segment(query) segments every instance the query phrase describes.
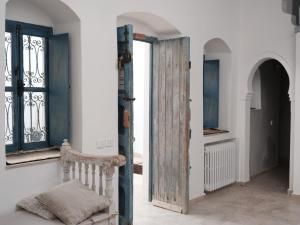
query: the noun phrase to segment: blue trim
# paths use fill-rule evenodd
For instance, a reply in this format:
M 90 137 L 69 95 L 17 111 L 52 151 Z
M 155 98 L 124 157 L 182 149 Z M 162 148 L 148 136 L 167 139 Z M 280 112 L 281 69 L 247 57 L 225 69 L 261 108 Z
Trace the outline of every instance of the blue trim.
M 30 150 L 47 147 L 49 146 L 49 136 L 48 129 L 49 125 L 48 112 L 48 107 L 46 107 L 46 128 L 47 132 L 46 141 L 39 142 L 33 143 L 24 143 L 24 97 L 17 97 L 17 80 L 23 80 L 23 35 L 29 35 L 34 36 L 41 37 L 45 38 L 45 78 L 45 88 L 24 88 L 24 92 L 45 92 L 46 96 L 45 101 L 46 106 L 48 106 L 48 90 L 49 68 L 49 54 L 48 50 L 49 44 L 48 39 L 53 36 L 53 29 L 49 27 L 37 25 L 16 21 L 6 20 L 6 32 L 12 33 L 12 62 L 13 82 L 12 80 L 13 86 L 11 87 L 5 87 L 5 91 L 9 91 L 13 92 L 14 98 L 14 125 L 13 129 L 14 137 L 14 144 L 6 146 L 6 153 L 14 153 L 21 150 Z M 15 68 L 19 68 L 18 73 L 19 74 L 15 74 Z
M 152 44 L 158 41 L 158 38 L 151 36 L 149 36 L 145 35 L 143 39 L 137 38 L 136 38 L 134 34 L 134 39 L 132 40 L 144 42 L 151 44 Z
M 17 21 L 7 20 L 6 21 L 6 30 L 7 32 L 11 32 L 15 31 L 16 26 L 18 26 L 18 24 L 21 28 L 21 33 L 23 34 L 27 34 L 35 36 L 50 38 L 53 34 L 53 28 L 51 27 L 44 26 L 27 23 Z

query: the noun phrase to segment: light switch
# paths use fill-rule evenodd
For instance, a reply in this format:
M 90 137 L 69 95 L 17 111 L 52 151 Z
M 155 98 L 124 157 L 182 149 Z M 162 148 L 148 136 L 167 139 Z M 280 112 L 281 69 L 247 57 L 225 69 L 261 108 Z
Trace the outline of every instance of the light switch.
M 100 139 L 96 141 L 96 145 L 97 149 L 101 149 L 114 147 L 113 146 L 113 140 L 108 138 L 109 139 Z

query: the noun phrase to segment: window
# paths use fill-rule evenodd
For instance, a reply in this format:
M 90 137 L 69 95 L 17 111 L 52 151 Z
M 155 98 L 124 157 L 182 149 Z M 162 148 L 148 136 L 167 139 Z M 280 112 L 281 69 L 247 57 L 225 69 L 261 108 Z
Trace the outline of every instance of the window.
M 209 128 L 218 128 L 219 124 L 219 60 L 205 60 L 204 63 L 203 89 L 204 101 L 204 106 L 203 104 L 204 112 L 204 129 Z
M 60 36 L 54 36 L 52 28 L 13 21 L 6 21 L 5 44 L 5 141 L 7 153 L 14 153 L 20 151 L 30 150 L 48 147 L 55 144 L 52 139 L 59 139 L 62 143 L 62 139 L 68 137 L 68 129 L 64 128 L 69 125 L 66 121 L 68 121 L 68 110 L 69 92 L 61 92 L 60 89 L 69 89 L 68 76 L 68 60 L 68 38 L 65 34 L 63 43 Z M 63 112 L 65 121 L 59 118 L 56 111 L 59 107 Z M 59 131 L 59 137 L 52 131 L 55 127 L 59 130 L 65 131 L 64 135 Z M 58 96 L 55 92 L 66 95 L 60 97 L 64 100 L 57 100 Z M 56 126 L 57 121 L 61 123 L 60 128 Z M 61 44 L 65 44 L 65 48 L 61 48 Z M 64 62 L 64 67 L 59 64 Z

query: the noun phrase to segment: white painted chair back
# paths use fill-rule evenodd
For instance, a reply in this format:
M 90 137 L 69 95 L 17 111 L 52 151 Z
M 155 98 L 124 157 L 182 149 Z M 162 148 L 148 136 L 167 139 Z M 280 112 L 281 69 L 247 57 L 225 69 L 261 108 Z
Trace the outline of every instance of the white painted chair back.
M 103 156 L 81 153 L 72 149 L 68 140 L 64 140 L 64 142 L 61 147 L 61 155 L 63 170 L 63 183 L 72 180 L 77 179 L 91 189 L 95 191 L 100 195 L 106 195 L 113 203 L 113 178 L 115 167 L 119 167 L 125 165 L 126 161 L 125 157 L 121 155 L 109 156 Z

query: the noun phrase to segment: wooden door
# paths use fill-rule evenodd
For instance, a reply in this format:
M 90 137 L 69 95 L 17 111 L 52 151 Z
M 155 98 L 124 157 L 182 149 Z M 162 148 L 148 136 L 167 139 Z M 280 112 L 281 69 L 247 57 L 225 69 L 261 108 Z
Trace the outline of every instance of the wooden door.
M 119 150 L 119 154 L 124 155 L 127 161 L 125 166 L 119 168 L 119 225 L 132 225 L 133 217 L 133 99 L 133 64 L 132 60 L 133 40 L 133 30 L 131 25 L 125 25 L 127 26 L 117 28 L 118 40 L 118 72 L 119 76 L 118 99 L 118 108 Z
M 160 41 L 153 43 L 153 73 L 152 96 L 152 160 L 152 203 L 157 206 L 183 213 L 188 213 L 189 191 L 189 156 L 188 154 L 190 134 L 189 122 L 190 120 L 189 97 L 190 86 L 189 69 L 190 53 L 189 38 L 180 38 L 176 39 Z

